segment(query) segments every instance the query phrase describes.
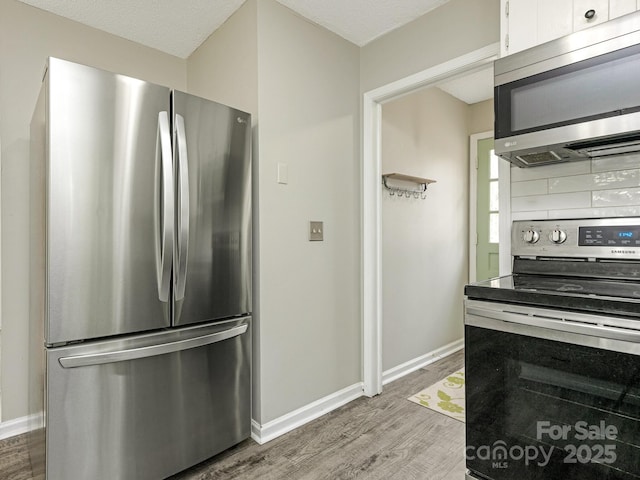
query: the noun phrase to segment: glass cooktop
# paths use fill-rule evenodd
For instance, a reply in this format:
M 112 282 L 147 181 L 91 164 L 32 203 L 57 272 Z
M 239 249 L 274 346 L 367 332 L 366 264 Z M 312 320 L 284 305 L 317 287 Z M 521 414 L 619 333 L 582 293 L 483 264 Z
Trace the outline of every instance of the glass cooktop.
M 559 277 L 544 275 L 515 274 L 470 284 L 465 287 L 465 296 L 475 299 L 524 304 L 593 312 L 640 317 L 640 282 L 620 280 L 584 278 L 578 277 Z

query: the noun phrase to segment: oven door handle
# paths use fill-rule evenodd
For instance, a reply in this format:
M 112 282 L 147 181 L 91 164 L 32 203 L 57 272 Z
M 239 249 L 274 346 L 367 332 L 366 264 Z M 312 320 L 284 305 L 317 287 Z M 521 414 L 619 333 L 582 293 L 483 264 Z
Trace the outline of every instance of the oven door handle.
M 476 306 L 467 306 L 466 311 L 467 315 L 472 315 L 519 325 L 543 328 L 564 332 L 625 341 L 635 343 L 640 343 L 640 331 L 636 331 L 628 329 L 585 322 L 577 321 L 570 319 L 555 317 L 551 317 L 547 315 L 532 313 L 514 312 L 506 310 L 488 309 Z M 600 317 L 594 316 L 593 321 Z

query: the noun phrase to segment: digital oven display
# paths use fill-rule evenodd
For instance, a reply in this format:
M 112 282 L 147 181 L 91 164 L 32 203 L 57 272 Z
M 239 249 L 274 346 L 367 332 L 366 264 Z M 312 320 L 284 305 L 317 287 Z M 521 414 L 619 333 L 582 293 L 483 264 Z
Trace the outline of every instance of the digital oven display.
M 598 227 L 579 227 L 579 237 L 578 246 L 598 246 L 627 247 L 640 247 L 640 226 L 600 226 Z

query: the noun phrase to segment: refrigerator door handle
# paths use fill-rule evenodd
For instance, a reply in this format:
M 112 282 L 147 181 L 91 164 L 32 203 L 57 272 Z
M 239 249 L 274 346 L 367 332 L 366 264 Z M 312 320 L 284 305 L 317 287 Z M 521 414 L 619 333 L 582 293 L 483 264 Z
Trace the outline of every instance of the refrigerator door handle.
M 177 271 L 174 296 L 176 301 L 184 298 L 185 293 L 187 269 L 189 234 L 189 190 L 188 157 L 185 126 L 183 115 L 175 114 L 177 148 L 176 149 L 178 176 L 178 205 L 179 213 L 177 219 L 177 227 L 178 231 L 176 249 L 176 253 Z
M 249 327 L 246 323 L 220 332 L 213 333 L 198 337 L 150 346 L 100 353 L 71 356 L 59 358 L 59 362 L 63 368 L 73 368 L 98 365 L 138 359 L 156 356 L 185 350 L 204 346 L 239 336 L 245 333 Z
M 174 236 L 173 230 L 174 220 L 174 192 L 172 168 L 172 156 L 171 139 L 168 114 L 165 110 L 158 113 L 158 124 L 156 146 L 156 197 L 159 205 L 155 211 L 154 222 L 156 234 L 156 265 L 158 297 L 161 302 L 168 302 L 171 279 L 171 270 Z

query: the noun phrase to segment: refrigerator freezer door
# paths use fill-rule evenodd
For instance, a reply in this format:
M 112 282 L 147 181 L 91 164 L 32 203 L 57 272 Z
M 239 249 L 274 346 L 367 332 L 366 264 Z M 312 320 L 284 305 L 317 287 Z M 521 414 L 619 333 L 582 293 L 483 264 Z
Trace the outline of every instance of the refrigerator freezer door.
M 174 144 L 177 211 L 188 213 L 188 222 L 183 218 L 178 218 L 176 232 L 175 274 L 174 290 L 175 302 L 174 325 L 183 325 L 227 318 L 251 313 L 251 120 L 249 114 L 174 90 L 173 94 L 174 116 Z
M 202 461 L 250 436 L 250 386 L 251 340 L 250 317 L 242 319 L 139 336 L 123 340 L 114 340 L 47 350 L 47 401 L 49 413 L 46 428 L 46 467 L 48 480 L 88 479 L 154 480 L 167 477 Z
M 170 103 L 170 89 L 124 76 L 56 59 L 49 59 L 47 107 L 48 114 L 47 199 L 47 305 L 45 343 L 50 344 L 163 328 L 170 325 L 170 288 L 173 247 L 173 178 L 171 157 L 170 118 L 168 114 Z

